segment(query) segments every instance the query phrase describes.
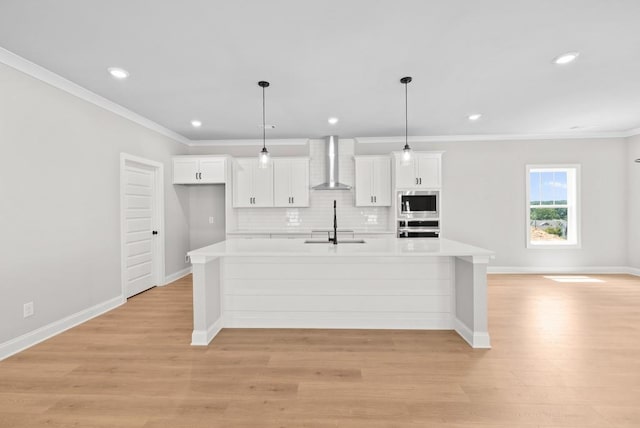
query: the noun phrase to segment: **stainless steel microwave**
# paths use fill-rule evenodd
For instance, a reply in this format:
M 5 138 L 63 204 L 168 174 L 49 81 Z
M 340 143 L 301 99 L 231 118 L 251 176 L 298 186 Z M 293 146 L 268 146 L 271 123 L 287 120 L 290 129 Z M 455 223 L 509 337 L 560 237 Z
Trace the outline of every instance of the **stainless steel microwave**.
M 399 191 L 397 203 L 398 205 L 398 217 L 404 219 L 439 218 L 439 208 L 440 204 L 439 197 L 440 191 L 410 190 L 408 191 Z

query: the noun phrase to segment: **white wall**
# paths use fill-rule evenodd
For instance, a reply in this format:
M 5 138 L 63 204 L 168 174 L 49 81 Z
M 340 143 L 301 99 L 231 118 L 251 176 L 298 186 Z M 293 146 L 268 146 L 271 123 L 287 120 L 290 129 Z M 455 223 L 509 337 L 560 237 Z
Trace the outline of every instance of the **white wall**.
M 492 266 L 507 267 L 596 267 L 627 266 L 626 193 L 626 168 L 627 150 L 625 139 L 585 140 L 569 140 L 460 142 L 411 144 L 414 150 L 443 150 L 443 219 L 444 236 L 493 250 L 497 253 Z M 527 249 L 525 245 L 525 164 L 577 163 L 581 165 L 582 223 L 582 248 L 562 250 Z M 357 144 L 356 154 L 383 153 L 401 149 L 402 144 Z
M 165 221 L 166 273 L 170 274 L 185 268 L 184 255 L 188 249 L 188 220 L 189 198 L 187 187 L 171 185 L 171 156 L 188 152 L 186 147 L 179 143 L 4 65 L 0 64 L 0 238 L 0 344 L 21 335 L 120 295 L 119 153 L 123 152 L 165 163 Z M 23 320 L 23 302 L 34 301 L 35 316 Z
M 198 185 L 189 186 L 189 241 L 191 250 L 200 248 L 226 239 L 225 230 L 225 185 L 221 184 L 200 184 Z M 213 225 L 209 221 L 210 217 L 213 217 Z
M 628 265 L 636 269 L 640 270 L 640 164 L 633 161 L 640 158 L 640 135 L 628 139 L 627 154 L 625 160 L 628 170 L 627 194 L 628 206 Z

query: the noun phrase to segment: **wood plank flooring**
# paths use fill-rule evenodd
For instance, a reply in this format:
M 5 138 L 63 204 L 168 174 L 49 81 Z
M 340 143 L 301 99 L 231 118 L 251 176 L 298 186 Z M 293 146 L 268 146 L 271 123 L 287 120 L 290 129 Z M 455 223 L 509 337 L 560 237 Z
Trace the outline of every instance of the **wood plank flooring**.
M 324 330 L 223 330 L 210 346 L 203 348 L 189 346 L 192 325 L 190 277 L 134 297 L 126 305 L 0 362 L 0 427 L 134 427 L 138 428 L 225 427 L 360 427 L 373 428 L 390 427 L 499 428 L 640 427 L 640 278 L 622 275 L 591 275 L 604 283 L 558 283 L 537 275 L 494 275 L 489 280 L 491 350 L 472 350 L 452 331 Z

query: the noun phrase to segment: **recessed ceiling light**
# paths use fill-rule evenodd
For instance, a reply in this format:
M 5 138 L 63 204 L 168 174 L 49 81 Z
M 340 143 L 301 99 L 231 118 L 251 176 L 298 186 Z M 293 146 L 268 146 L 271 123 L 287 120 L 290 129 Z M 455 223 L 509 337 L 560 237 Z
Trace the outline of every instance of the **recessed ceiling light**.
M 129 76 L 129 72 L 121 68 L 115 67 L 110 67 L 107 69 L 110 75 L 115 78 L 120 80 L 125 79 Z
M 475 113 L 477 114 L 472 114 L 468 116 L 468 119 L 471 121 L 475 121 L 479 120 L 482 116 L 481 114 Z
M 328 123 L 332 125 L 336 125 L 334 124 L 338 123 L 339 119 L 335 117 L 331 117 L 328 119 Z
M 570 52 L 563 54 L 555 58 L 554 57 L 553 63 L 559 65 L 563 65 L 568 64 L 576 60 L 577 58 L 580 54 L 579 52 Z
M 199 120 L 192 120 L 191 123 L 192 126 L 196 128 L 198 128 L 202 126 L 202 122 Z

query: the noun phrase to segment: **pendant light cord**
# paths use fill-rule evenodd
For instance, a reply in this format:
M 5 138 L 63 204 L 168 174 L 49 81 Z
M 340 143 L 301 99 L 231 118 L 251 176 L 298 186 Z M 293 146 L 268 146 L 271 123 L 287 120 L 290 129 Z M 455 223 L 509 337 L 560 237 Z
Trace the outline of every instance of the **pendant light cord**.
M 262 87 L 263 93 L 263 149 L 266 149 L 266 133 L 265 104 L 265 88 L 264 86 Z
M 408 146 L 408 87 L 407 89 L 408 83 L 405 83 L 405 146 Z

